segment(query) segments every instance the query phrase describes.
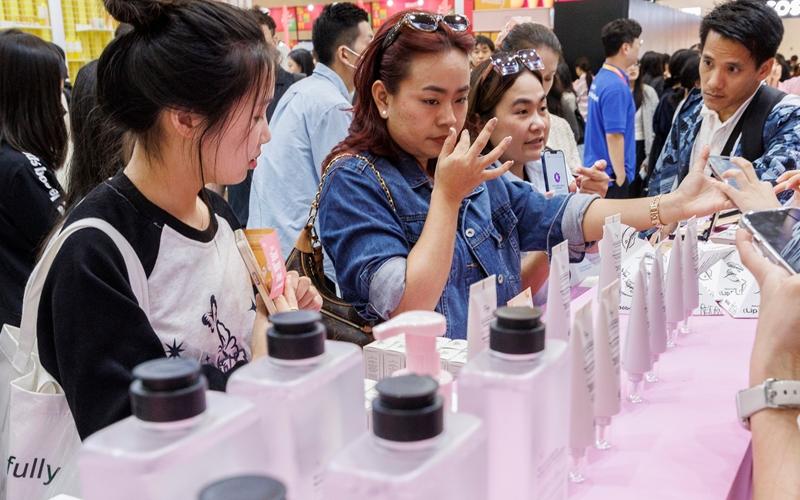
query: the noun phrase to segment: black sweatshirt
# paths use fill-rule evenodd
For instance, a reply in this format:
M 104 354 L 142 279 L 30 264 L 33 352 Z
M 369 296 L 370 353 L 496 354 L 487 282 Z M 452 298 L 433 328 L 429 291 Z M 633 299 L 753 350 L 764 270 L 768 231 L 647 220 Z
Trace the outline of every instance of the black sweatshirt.
M 68 217 L 66 224 L 88 217 L 101 218 L 116 228 L 130 243 L 142 263 L 147 279 L 150 308 L 149 316 L 142 310 L 132 290 L 123 258 L 113 241 L 101 231 L 93 228 L 82 229 L 68 238 L 55 260 L 46 280 L 39 309 L 38 330 L 39 353 L 43 367 L 62 385 L 81 438 L 131 414 L 128 392 L 133 368 L 141 362 L 165 356 L 195 359 L 202 364 L 211 389 L 223 390 L 230 374 L 250 359 L 250 341 L 255 314 L 254 297 L 248 274 L 236 247 L 233 231 L 239 227 L 236 218 L 222 198 L 206 190 L 213 213 L 211 225 L 202 232 L 187 226 L 147 200 L 123 174 L 119 174 L 91 192 Z
M 18 151 L 4 142 L 0 142 L 0 184 L 2 191 L 0 198 L 0 325 L 7 323 L 19 327 L 25 285 L 33 268 L 40 245 L 51 230 L 63 210 L 62 192 L 54 172 L 32 154 Z

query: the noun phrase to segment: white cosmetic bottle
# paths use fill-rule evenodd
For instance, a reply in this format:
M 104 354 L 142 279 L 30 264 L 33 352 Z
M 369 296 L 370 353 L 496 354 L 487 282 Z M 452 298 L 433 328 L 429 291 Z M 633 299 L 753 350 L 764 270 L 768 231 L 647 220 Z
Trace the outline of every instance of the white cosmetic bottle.
M 197 362 L 183 359 L 158 359 L 138 365 L 133 371 L 134 380 L 130 389 L 133 415 L 90 436 L 83 443 L 79 456 L 82 498 L 86 500 L 172 500 L 178 498 L 196 498 L 202 487 L 210 482 L 232 476 L 257 473 L 267 457 L 266 443 L 259 439 L 257 414 L 253 405 L 244 399 L 213 391 L 206 391 L 207 383 Z
M 541 322 L 539 310 L 528 307 L 504 307 L 497 310 L 490 327 L 490 348 L 468 362 L 459 374 L 458 385 L 459 411 L 481 417 L 487 429 L 489 449 L 489 500 L 551 500 L 567 498 L 567 448 L 569 428 L 568 413 L 569 398 L 565 397 L 564 388 L 568 386 L 569 370 L 566 341 L 545 338 L 545 325 Z
M 317 500 L 321 498 L 325 467 L 332 456 L 365 430 L 364 407 L 363 360 L 360 350 L 353 344 L 325 340 L 325 331 L 319 312 L 307 311 L 293 311 L 272 315 L 267 337 L 268 356 L 241 368 L 231 376 L 227 386 L 227 392 L 247 399 L 256 405 L 260 418 L 262 442 L 268 443 L 269 458 L 260 470 L 286 483 L 289 499 Z
M 438 385 L 431 377 L 412 374 L 383 379 L 375 386 L 379 396 L 373 401 L 372 432 L 367 432 L 337 455 L 329 465 L 325 485 L 325 498 L 335 500 L 487 500 L 487 450 L 486 435 L 481 421 L 474 416 L 456 413 L 449 413 L 446 420 L 443 399 L 438 393 Z

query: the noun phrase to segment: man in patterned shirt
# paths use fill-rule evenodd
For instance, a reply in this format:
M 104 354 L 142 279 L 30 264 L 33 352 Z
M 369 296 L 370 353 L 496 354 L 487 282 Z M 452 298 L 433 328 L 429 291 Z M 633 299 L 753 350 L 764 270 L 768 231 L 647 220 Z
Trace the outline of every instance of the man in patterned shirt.
M 784 31 L 782 23 L 775 11 L 757 0 L 734 0 L 716 6 L 702 21 L 700 31 L 702 51 L 700 66 L 701 88 L 690 93 L 678 113 L 650 181 L 649 194 L 655 195 L 672 191 L 688 173 L 689 167 L 705 146 L 709 147 L 712 155 L 727 155 L 744 157 L 751 161 L 761 180 L 773 181 L 785 171 L 796 169 L 800 158 L 800 97 L 788 95 L 762 83 L 770 73 Z

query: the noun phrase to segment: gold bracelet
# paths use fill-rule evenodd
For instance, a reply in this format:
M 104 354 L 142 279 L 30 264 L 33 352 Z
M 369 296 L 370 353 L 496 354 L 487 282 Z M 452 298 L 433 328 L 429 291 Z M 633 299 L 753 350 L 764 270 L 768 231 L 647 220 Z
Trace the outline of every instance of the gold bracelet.
M 660 203 L 662 195 L 658 195 L 651 200 L 649 208 L 650 221 L 652 226 L 656 228 L 660 228 L 664 226 L 664 225 L 660 218 Z

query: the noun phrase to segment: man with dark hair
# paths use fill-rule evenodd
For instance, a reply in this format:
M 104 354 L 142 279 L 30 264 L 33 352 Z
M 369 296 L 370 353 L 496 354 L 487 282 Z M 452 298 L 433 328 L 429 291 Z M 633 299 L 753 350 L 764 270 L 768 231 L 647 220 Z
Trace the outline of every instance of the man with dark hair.
M 261 27 L 268 45 L 275 55 L 275 80 L 273 97 L 267 108 L 266 115 L 268 122 L 272 123 L 272 118 L 278 103 L 290 86 L 304 77 L 304 75 L 290 73 L 279 64 L 279 53 L 275 45 L 276 24 L 270 14 L 256 7 L 249 11 Z M 248 170 L 245 180 L 236 185 L 228 186 L 228 201 L 241 224 L 247 224 L 249 214 L 249 203 L 253 172 Z
M 585 135 L 584 164 L 591 165 L 600 159 L 607 162 L 607 172 L 612 181 L 607 194 L 607 198 L 627 198 L 629 194 L 629 187 L 636 173 L 635 115 L 636 108 L 630 88 L 627 72 L 628 67 L 636 63 L 639 55 L 641 27 L 636 21 L 629 19 L 617 19 L 602 27 L 601 36 L 606 59 L 601 69 L 593 80 L 590 90 L 587 121 Z
M 679 110 L 663 150 L 657 161 L 650 183 L 649 194 L 654 195 L 672 192 L 687 174 L 690 166 L 699 158 L 704 147 L 708 146 L 712 155 L 741 156 L 752 162 L 759 177 L 765 181 L 773 181 L 786 170 L 796 169 L 800 158 L 800 99 L 763 84 L 772 69 L 784 32 L 781 20 L 774 10 L 760 0 L 734 0 L 716 6 L 702 21 L 700 29 L 701 55 L 699 71 L 701 88 L 690 93 Z
M 319 184 L 323 161 L 333 147 L 346 137 L 351 120 L 352 97 L 354 72 L 361 53 L 373 38 L 367 13 L 356 5 L 346 2 L 327 5 L 313 25 L 312 38 L 318 62 L 312 75 L 291 87 L 278 102 L 271 124 L 272 140 L 263 146 L 253 178 L 250 196 L 248 227 L 269 227 L 277 229 L 284 256 L 288 255 L 306 221 L 310 205 Z M 328 275 L 333 276 L 330 259 L 326 259 Z
M 495 50 L 495 45 L 491 39 L 482 35 L 477 35 L 475 38 L 475 45 L 470 55 L 470 61 L 472 68 L 476 67 L 484 61 L 489 59 Z

